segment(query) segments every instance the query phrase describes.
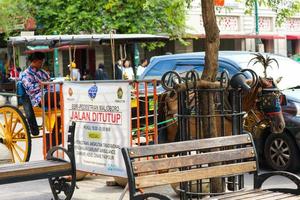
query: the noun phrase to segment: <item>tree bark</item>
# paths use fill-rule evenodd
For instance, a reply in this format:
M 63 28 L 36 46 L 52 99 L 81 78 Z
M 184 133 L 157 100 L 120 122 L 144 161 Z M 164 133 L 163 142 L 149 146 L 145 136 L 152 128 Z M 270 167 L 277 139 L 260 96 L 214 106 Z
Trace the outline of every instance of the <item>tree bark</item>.
M 205 66 L 201 79 L 204 80 L 211 81 L 215 81 L 218 69 L 218 54 L 220 41 L 219 30 L 216 19 L 215 11 L 214 0 L 201 0 L 202 10 L 202 14 L 203 22 L 205 30 L 206 37 L 205 40 Z
M 220 40 L 219 34 L 219 30 L 216 19 L 215 11 L 214 0 L 201 0 L 203 22 L 205 30 L 205 67 L 200 80 L 210 81 L 214 82 L 216 80 L 216 76 L 218 71 L 218 55 Z M 203 118 L 203 129 L 204 137 L 208 138 L 209 137 L 215 137 L 219 136 L 217 132 L 216 122 L 215 118 Z M 203 107 L 201 110 L 203 115 L 214 114 L 215 109 L 214 104 L 214 99 L 212 93 L 202 93 Z M 211 188 L 211 192 L 216 193 L 223 191 L 222 178 L 213 178 L 210 182 Z

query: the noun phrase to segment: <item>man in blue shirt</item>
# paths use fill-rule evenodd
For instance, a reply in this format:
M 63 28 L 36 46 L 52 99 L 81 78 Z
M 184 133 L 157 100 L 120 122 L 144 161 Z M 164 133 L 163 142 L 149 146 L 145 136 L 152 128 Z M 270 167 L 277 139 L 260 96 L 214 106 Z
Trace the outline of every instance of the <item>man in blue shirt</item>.
M 20 79 L 26 92 L 31 100 L 32 106 L 41 106 L 41 104 L 42 96 L 43 92 L 41 88 L 41 83 L 44 82 L 50 81 L 50 76 L 46 71 L 42 69 L 43 66 L 45 61 L 45 57 L 44 53 L 40 52 L 35 52 L 28 57 L 30 64 L 28 68 L 24 70 L 25 71 L 21 73 Z M 54 106 L 54 97 L 53 88 L 49 88 L 51 89 L 50 94 L 50 104 L 53 109 Z M 45 105 L 48 105 L 48 92 L 46 88 L 45 87 L 44 95 L 45 99 L 44 100 Z M 59 107 L 60 101 L 59 96 L 60 98 L 59 92 L 56 92 L 56 106 Z

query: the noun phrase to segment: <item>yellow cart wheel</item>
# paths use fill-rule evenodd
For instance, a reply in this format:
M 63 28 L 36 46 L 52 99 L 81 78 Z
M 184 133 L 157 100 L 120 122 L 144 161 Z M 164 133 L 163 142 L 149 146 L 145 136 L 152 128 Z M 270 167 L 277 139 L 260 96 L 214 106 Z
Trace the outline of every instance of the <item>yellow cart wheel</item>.
M 25 162 L 29 160 L 31 152 L 31 137 L 28 123 L 25 117 L 19 109 L 13 106 L 9 105 L 0 106 L 0 142 L 7 146 L 10 151 L 11 151 L 12 155 L 13 162 Z

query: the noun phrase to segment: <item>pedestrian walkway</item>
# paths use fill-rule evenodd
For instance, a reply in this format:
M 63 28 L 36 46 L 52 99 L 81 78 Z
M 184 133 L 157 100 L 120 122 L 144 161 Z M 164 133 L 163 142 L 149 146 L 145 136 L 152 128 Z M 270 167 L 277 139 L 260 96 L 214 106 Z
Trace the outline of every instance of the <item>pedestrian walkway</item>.
M 105 182 L 115 180 L 111 177 L 99 175 L 88 175 L 83 181 L 79 181 L 77 185 L 78 185 L 79 189 L 76 189 L 74 195 L 72 199 L 75 200 L 118 200 L 123 190 L 123 188 L 119 186 L 107 186 Z M 53 197 L 49 185 L 48 180 L 43 180 L 35 181 L 16 183 L 12 184 L 0 185 L 1 196 L 1 200 L 49 200 L 53 199 Z M 285 188 L 296 187 L 290 182 L 286 179 L 281 177 L 274 177 L 274 179 L 266 182 L 268 186 L 273 186 Z M 162 186 L 145 190 L 147 191 L 160 192 L 168 195 L 175 200 L 179 200 L 179 198 L 170 186 Z M 247 174 L 245 177 L 245 186 L 248 187 L 252 184 L 253 180 L 252 175 Z M 129 200 L 129 194 L 127 191 L 124 200 Z
M 119 186 L 107 186 L 105 182 L 115 180 L 111 177 L 96 175 L 89 175 L 82 181 L 77 182 L 79 189 L 76 189 L 74 195 L 72 199 L 77 200 L 118 200 L 123 190 L 123 188 Z M 0 185 L 1 196 L 1 200 L 49 200 L 53 199 L 52 193 L 47 179 L 43 180 L 35 181 L 16 183 L 12 184 Z M 153 188 L 149 191 L 160 191 L 167 194 L 176 200 L 178 198 L 173 190 L 170 186 L 159 187 Z M 127 191 L 123 200 L 129 200 L 129 194 Z
M 89 175 L 82 181 L 78 181 L 77 184 L 80 189 L 76 189 L 74 195 L 72 199 L 77 200 L 118 200 L 123 191 L 123 188 L 119 186 L 106 186 L 107 181 L 114 181 L 114 178 L 106 176 L 98 175 Z M 0 185 L 1 196 L 0 200 L 49 200 L 53 199 L 52 193 L 47 179 L 42 180 L 17 183 L 10 184 Z M 266 182 L 268 186 L 274 186 L 278 187 L 285 188 L 295 187 L 296 186 L 285 178 L 279 177 L 273 177 L 275 178 Z M 168 185 L 166 186 L 157 187 L 144 190 L 163 193 L 168 195 L 175 200 L 178 200 L 179 198 L 171 187 Z M 0 145 L 0 162 L 5 163 L 9 157 L 5 150 L 3 145 Z M 248 187 L 253 185 L 253 176 L 246 173 L 245 178 L 245 186 Z M 38 154 L 33 156 L 31 160 L 37 160 L 42 158 L 42 154 Z M 129 194 L 127 190 L 124 200 L 129 200 Z M 38 146 L 34 146 L 34 149 L 38 149 Z
M 79 189 L 75 189 L 75 191 L 72 199 L 77 200 L 118 200 L 124 189 L 120 186 L 107 186 L 106 183 L 108 181 L 114 181 L 115 178 L 101 175 L 89 175 L 83 180 L 77 182 Z M 47 178 L 42 180 L 32 181 L 16 183 L 0 185 L 1 196 L 0 200 L 49 200 L 53 199 L 52 193 Z M 10 163 L 11 158 L 10 153 L 5 145 L 0 143 L 0 164 Z M 167 194 L 176 200 L 178 198 L 173 190 L 170 186 L 164 186 L 145 190 L 148 191 L 160 191 Z M 41 152 L 35 151 L 30 160 L 33 161 L 42 159 L 43 157 Z M 42 142 L 41 139 L 36 139 L 33 144 L 33 149 L 41 149 Z M 129 196 L 128 190 L 123 199 L 128 200 Z

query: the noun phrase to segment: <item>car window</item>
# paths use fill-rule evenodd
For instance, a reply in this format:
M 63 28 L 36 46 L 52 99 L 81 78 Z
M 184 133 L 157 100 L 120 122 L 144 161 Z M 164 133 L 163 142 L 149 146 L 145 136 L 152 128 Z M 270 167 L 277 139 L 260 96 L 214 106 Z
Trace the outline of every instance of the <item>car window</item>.
M 187 72 L 191 70 L 196 70 L 198 73 L 200 78 L 204 69 L 204 65 L 196 64 L 179 64 L 181 65 L 176 65 L 175 71 L 179 73 L 181 77 L 185 77 L 186 73 Z M 223 65 L 224 66 L 219 66 L 217 75 L 217 79 L 218 81 L 221 76 L 221 74 L 224 70 L 228 71 L 229 75 L 229 77 L 232 77 L 236 72 L 237 74 L 237 70 L 236 70 L 230 66 L 226 65 L 225 66 Z
M 229 77 L 231 77 L 239 71 L 239 70 L 232 66 L 230 63 L 224 62 L 220 61 L 222 62 L 219 62 L 219 67 L 217 76 L 218 78 L 220 77 L 222 72 L 226 70 L 229 74 Z
M 204 66 L 200 64 L 176 64 L 175 71 L 179 73 L 181 77 L 185 76 L 186 72 L 190 71 L 191 70 L 195 70 L 199 73 L 200 77 L 203 71 L 204 67 Z
M 174 68 L 175 67 L 174 64 L 175 61 L 173 60 L 166 60 L 158 62 L 148 71 L 144 73 L 147 73 L 145 74 L 143 79 L 160 79 L 164 73 L 168 71 L 172 71 Z
M 179 73 L 183 78 L 188 70 L 189 71 L 193 69 L 197 71 L 198 71 L 200 78 L 204 69 L 204 60 L 200 59 L 174 59 L 172 60 L 165 60 L 157 62 L 154 66 L 151 66 L 148 71 L 145 71 L 145 76 L 144 74 L 143 79 L 155 79 L 160 80 L 165 72 L 174 70 Z M 221 74 L 224 70 L 228 71 L 230 77 L 239 71 L 236 67 L 233 66 L 229 63 L 224 61 L 220 61 L 219 64 L 219 68 L 217 76 L 219 78 Z

